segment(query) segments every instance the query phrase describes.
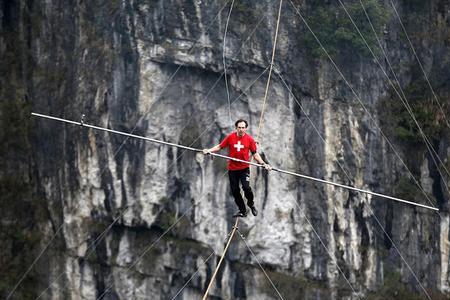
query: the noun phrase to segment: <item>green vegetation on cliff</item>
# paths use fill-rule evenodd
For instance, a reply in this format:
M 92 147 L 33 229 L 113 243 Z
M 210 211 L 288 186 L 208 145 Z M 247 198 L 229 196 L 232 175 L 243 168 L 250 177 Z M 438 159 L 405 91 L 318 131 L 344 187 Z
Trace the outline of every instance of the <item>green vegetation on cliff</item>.
M 343 56 L 351 54 L 353 58 L 356 52 L 362 56 L 370 56 L 370 52 L 342 6 L 338 2 L 335 5 L 329 4 L 325 1 L 315 1 L 309 12 L 307 19 L 309 25 L 330 55 L 334 56 L 336 55 Z M 376 54 L 379 51 L 378 44 L 366 16 L 363 8 L 359 2 L 349 3 L 348 1 L 344 4 L 346 9 L 358 27 L 368 44 Z M 376 0 L 363 0 L 364 7 L 377 33 L 381 35 L 385 24 L 389 16 L 387 10 Z M 304 39 L 305 44 L 312 52 L 314 56 L 324 57 L 325 54 L 311 33 L 307 30 Z

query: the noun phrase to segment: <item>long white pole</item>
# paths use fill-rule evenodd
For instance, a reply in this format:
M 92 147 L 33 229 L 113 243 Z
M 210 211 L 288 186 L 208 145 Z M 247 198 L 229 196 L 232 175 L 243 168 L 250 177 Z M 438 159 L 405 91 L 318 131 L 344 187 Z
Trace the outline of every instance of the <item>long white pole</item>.
M 177 144 L 154 139 L 129 133 L 119 131 L 102 127 L 92 125 L 82 122 L 78 122 L 65 119 L 37 113 L 31 113 L 31 115 L 38 117 L 62 122 L 103 131 L 152 142 L 197 152 L 202 152 L 202 149 L 195 148 Z M 434 207 L 394 197 L 387 195 L 366 190 L 321 179 L 277 168 L 272 168 L 272 170 L 282 173 L 330 185 L 354 191 L 388 199 L 399 202 L 432 210 L 439 211 L 439 209 Z M 210 153 L 210 155 L 224 159 L 247 163 L 254 166 L 263 168 L 264 166 L 260 164 L 230 157 L 225 155 L 214 153 Z

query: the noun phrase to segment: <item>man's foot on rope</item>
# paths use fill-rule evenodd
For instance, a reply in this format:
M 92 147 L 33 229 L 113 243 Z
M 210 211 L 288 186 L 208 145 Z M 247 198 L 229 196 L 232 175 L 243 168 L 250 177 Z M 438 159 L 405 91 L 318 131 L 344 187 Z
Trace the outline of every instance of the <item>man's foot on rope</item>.
M 238 217 L 245 217 L 247 216 L 247 212 L 244 212 L 240 211 L 232 216 L 235 218 Z
M 257 216 L 258 215 L 258 211 L 255 206 L 251 206 L 253 207 L 250 207 L 251 213 L 252 211 L 253 216 Z

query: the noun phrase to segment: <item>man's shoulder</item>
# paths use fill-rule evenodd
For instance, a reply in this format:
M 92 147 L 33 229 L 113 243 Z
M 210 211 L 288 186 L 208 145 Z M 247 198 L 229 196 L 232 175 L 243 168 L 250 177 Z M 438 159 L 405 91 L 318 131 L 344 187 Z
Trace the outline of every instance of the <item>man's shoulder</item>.
M 254 139 L 251 135 L 247 134 L 244 136 L 248 137 L 246 138 L 252 141 L 254 141 Z
M 237 136 L 236 132 L 232 132 L 230 133 L 225 137 L 229 138 L 232 137 L 236 137 Z

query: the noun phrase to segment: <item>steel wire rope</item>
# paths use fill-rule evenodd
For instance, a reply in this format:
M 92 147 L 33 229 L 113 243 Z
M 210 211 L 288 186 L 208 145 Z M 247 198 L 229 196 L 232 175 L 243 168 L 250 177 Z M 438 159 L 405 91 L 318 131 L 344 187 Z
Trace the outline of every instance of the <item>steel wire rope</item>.
M 39 254 L 32 263 L 16 284 L 13 289 L 8 295 L 6 298 L 8 300 L 13 294 L 22 281 L 24 280 L 26 276 L 31 270 L 37 262 L 39 259 L 51 244 L 61 230 L 63 226 L 59 226 L 59 227 L 55 233 L 52 237 L 49 243 L 48 242 L 44 248 L 43 248 Z
M 146 248 L 139 256 L 135 261 L 134 263 L 129 266 L 126 270 L 127 271 L 131 270 L 145 255 L 149 251 L 161 240 L 163 236 L 167 234 L 171 229 L 175 227 L 175 226 L 182 218 L 186 216 L 189 211 L 194 207 L 195 202 L 190 205 L 188 209 L 186 209 L 182 216 L 181 216 L 161 235 L 155 240 L 153 241 L 151 245 Z M 97 300 L 103 297 L 114 285 L 114 283 L 113 282 L 100 296 L 95 299 Z M 229 171 L 225 171 L 222 175 L 221 178 L 223 178 L 228 172 Z
M 261 18 L 252 31 L 248 36 L 246 40 L 242 43 L 240 48 L 234 56 L 233 58 L 237 58 L 237 57 L 241 52 L 245 45 L 250 39 L 256 31 L 258 27 L 266 17 L 265 15 L 263 18 Z M 215 82 L 212 87 L 208 92 L 204 99 L 199 103 L 200 105 L 204 102 L 205 102 L 209 95 L 224 75 L 226 71 L 223 71 L 220 76 Z M 186 123 L 186 125 L 179 131 L 181 132 L 187 127 L 194 118 L 194 114 L 191 114 L 190 118 L 189 119 Z M 230 103 L 230 105 L 234 103 L 236 99 Z M 266 70 L 268 67 L 267 65 Z
M 272 49 L 272 53 L 269 72 L 268 77 L 266 84 L 263 102 L 259 123 L 257 131 L 256 140 L 259 144 L 260 142 L 260 134 L 262 126 L 265 107 L 269 88 L 273 66 L 275 56 L 277 41 L 279 26 L 281 16 L 281 12 L 283 0 L 280 0 L 277 21 L 275 34 L 273 47 Z
M 170 231 L 174 227 L 175 227 L 182 218 L 186 216 L 189 211 L 193 208 L 193 204 L 191 204 L 191 206 L 187 209 L 185 211 L 171 226 L 164 231 L 162 235 L 160 235 L 157 239 L 153 241 L 151 245 L 146 248 L 139 256 L 135 261 L 133 264 L 131 264 L 127 269 L 126 267 L 126 272 L 131 270 L 145 255 L 149 251 Z M 107 294 L 110 289 L 114 286 L 114 281 L 113 283 L 108 286 L 108 287 L 100 296 L 96 297 L 96 300 L 100 299 L 105 295 Z
M 413 120 L 419 131 L 423 140 L 438 171 L 442 179 L 442 181 L 447 191 L 450 196 L 450 190 L 447 183 L 445 181 L 437 162 L 433 155 L 434 154 L 438 159 L 443 168 L 446 172 L 450 178 L 450 174 L 434 148 L 432 144 L 415 117 L 411 107 L 404 92 L 396 75 L 392 67 L 391 70 L 399 88 L 400 92 L 397 89 L 395 85 L 389 77 L 387 73 L 383 67 L 370 46 L 356 24 L 344 5 L 341 0 L 339 1 L 350 20 L 365 44 L 369 50 L 373 57 L 392 87 Z M 382 49 L 387 61 L 390 62 L 378 38 L 378 35 L 376 35 L 380 48 Z M 366 17 L 368 19 L 373 31 L 376 32 L 369 17 L 366 13 Z M 363 7 L 364 13 L 367 10 Z M 391 66 L 389 62 L 388 65 Z
M 330 257 L 331 258 L 341 274 L 344 278 L 344 279 L 350 287 L 355 295 L 360 299 L 362 299 L 354 289 L 350 282 L 345 275 L 345 274 L 338 264 L 335 256 L 333 252 L 332 254 L 331 252 L 325 244 L 320 236 L 317 232 L 309 219 L 300 207 L 297 202 L 294 196 L 291 193 L 292 199 L 293 199 L 295 204 L 303 216 L 307 221 L 319 241 L 325 249 Z
M 161 240 L 163 236 L 167 234 L 171 229 L 175 227 L 175 226 L 182 218 L 186 216 L 189 211 L 194 207 L 195 202 L 194 201 L 185 211 L 168 229 L 161 235 L 155 240 L 153 241 L 151 245 L 146 248 L 139 256 L 135 261 L 134 263 L 129 266 L 126 270 L 126 271 L 130 271 L 145 255 L 149 251 Z M 109 290 L 114 286 L 114 281 L 101 295 L 96 298 L 96 300 L 98 300 L 103 297 L 102 296 L 106 295 Z M 225 171 L 222 175 L 221 178 L 223 178 L 228 172 L 229 171 Z
M 259 260 L 253 251 L 248 244 L 245 238 L 242 233 L 238 230 L 237 230 L 243 242 L 244 242 L 248 249 L 255 259 L 257 263 L 263 272 L 266 278 L 267 278 L 271 285 L 278 295 L 280 299 L 284 300 L 284 299 L 279 291 L 269 276 L 265 270 L 262 266 Z
M 408 204 L 433 210 L 438 210 L 440 209 L 430 206 L 429 206 L 416 202 L 409 201 L 384 194 L 374 192 L 335 182 L 314 177 L 277 168 L 272 168 L 272 170 L 282 173 L 322 183 L 335 186 L 354 191 L 368 194 Z M 196 152 L 202 152 L 202 149 L 190 147 L 179 144 L 164 141 L 128 133 L 111 129 L 88 124 L 81 125 L 93 129 L 130 137 L 143 140 L 188 150 Z M 209 155 L 225 159 L 244 163 L 259 167 L 264 167 L 264 165 L 220 154 L 216 153 L 209 153 Z M 32 113 L 32 115 L 39 117 L 76 125 L 80 125 L 82 123 L 74 121 L 36 113 Z
M 409 264 L 406 260 L 397 246 L 390 236 L 386 231 L 379 220 L 375 213 L 371 208 L 369 202 L 367 207 L 374 218 L 395 249 L 399 255 L 401 259 L 405 264 L 408 268 L 428 298 L 431 299 L 419 280 L 416 273 L 413 270 Z M 298 105 L 301 109 L 303 113 L 306 117 L 313 127 L 315 131 L 319 136 L 323 143 L 327 143 L 318 129 L 310 118 L 297 98 L 287 84 L 284 79 L 279 72 L 276 72 Z M 336 162 L 347 178 L 352 185 L 353 181 L 348 173 L 348 167 L 346 168 L 337 160 Z M 345 160 L 344 163 L 345 165 Z
M 181 63 L 177 68 L 172 74 L 166 82 L 162 89 L 162 90 L 156 98 L 156 100 L 160 99 L 160 98 L 167 88 L 175 76 L 182 67 Z M 230 0 L 227 0 L 206 28 L 205 32 L 208 32 L 222 11 L 226 6 Z M 142 116 L 138 118 L 138 120 L 132 129 L 130 133 L 134 133 L 140 121 L 149 113 L 151 108 L 149 107 L 142 115 Z M 125 143 L 127 142 L 129 137 L 126 137 L 122 143 L 119 146 L 115 152 L 113 156 L 113 160 L 115 157 L 122 148 Z M 190 53 L 201 39 L 200 37 L 189 49 L 186 54 L 190 54 Z M 103 174 L 102 172 L 100 176 Z
M 184 289 L 196 275 L 199 272 L 200 268 L 201 267 L 198 267 L 188 280 L 185 283 L 177 292 L 171 299 L 172 300 L 174 300 Z M 206 264 L 209 260 L 215 253 L 215 251 L 213 251 L 203 262 L 203 264 Z
M 236 222 L 234 228 L 229 238 L 227 245 L 216 269 L 215 274 L 216 274 L 225 255 L 229 245 L 233 237 L 235 229 L 237 229 L 238 219 L 237 217 Z M 266 67 L 254 81 L 248 86 L 246 90 L 248 90 L 262 75 L 266 72 L 268 67 Z M 191 143 L 191 145 L 195 143 L 212 125 L 212 123 L 210 126 L 206 128 L 198 138 Z M 205 299 L 213 281 L 214 277 L 214 274 L 211 280 L 210 285 L 205 293 L 204 299 Z M 242 92 L 238 97 L 235 98 L 231 104 L 238 100 L 243 94 Z M 180 156 L 185 153 L 185 149 Z M 103 293 L 98 299 L 106 293 Z M 143 255 L 142 255 L 138 258 L 140 259 Z M 226 174 L 227 172 L 223 173 Z
M 231 111 L 230 95 L 229 90 L 227 77 L 226 66 L 226 39 L 228 28 L 228 26 L 231 15 L 233 9 L 234 1 L 236 0 L 232 0 L 232 1 L 229 12 L 227 18 L 224 32 L 223 43 L 223 49 L 222 54 L 224 71 L 224 75 L 226 90 L 228 106 L 229 119 L 231 125 L 232 124 Z
M 202 299 L 202 300 L 206 300 L 208 296 L 208 293 L 212 285 L 220 267 L 224 259 L 228 249 L 230 245 L 236 231 L 238 227 L 237 228 L 239 221 L 240 217 L 236 217 L 236 220 L 231 232 L 231 233 L 228 238 L 226 245 L 218 263 L 211 278 L 207 288 Z
M 312 30 L 307 21 L 306 20 L 293 3 L 292 0 L 289 0 L 292 6 L 297 13 L 320 46 L 321 48 L 329 59 L 336 70 L 350 89 L 355 97 L 361 105 L 373 123 L 379 131 L 382 136 L 388 144 L 399 160 L 419 187 L 420 185 L 395 148 L 376 122 L 376 121 L 370 112 L 364 104 L 354 89 L 350 84 L 340 69 L 331 57 L 327 50 L 326 50 L 321 42 Z
M 159 240 L 171 230 L 184 216 L 186 216 L 189 211 L 193 208 L 193 204 L 191 204 L 191 205 L 172 225 L 163 232 L 163 234 L 153 241 L 151 245 L 146 248 L 141 254 L 135 262 L 135 263 L 130 266 L 127 270 L 128 271 L 137 264 L 138 261 L 159 242 Z M 97 299 L 99 299 L 109 291 L 113 285 L 110 285 L 107 290 L 102 293 Z M 42 292 L 35 300 L 40 299 L 44 293 L 48 288 L 47 286 L 47 289 Z M 58 278 L 62 276 L 61 273 Z
M 403 90 L 401 87 L 400 82 L 393 68 L 389 58 L 383 46 L 382 45 L 381 41 L 378 36 L 364 5 L 362 1 L 360 0 L 360 3 L 362 7 L 365 14 L 366 18 L 368 21 L 379 45 L 379 46 L 383 53 L 390 70 L 393 75 L 395 80 L 396 80 L 397 84 L 400 88 L 400 90 L 405 99 L 408 104 L 409 108 L 410 107 Z M 420 185 L 419 188 L 424 194 L 427 198 L 430 204 L 431 202 L 432 204 L 431 198 L 430 200 L 426 193 Z M 437 212 L 440 218 L 441 220 L 442 218 L 440 212 Z M 436 166 L 436 161 L 435 161 L 433 156 L 431 155 L 432 158 Z M 443 178 L 442 174 L 440 173 L 441 177 Z
M 177 292 L 172 298 L 171 300 L 174 300 L 184 289 L 195 276 L 199 271 L 200 269 L 200 267 L 198 267 L 193 274 Z M 215 251 L 213 251 L 207 258 L 207 259 L 203 261 L 203 264 L 206 264 L 208 260 L 212 257 L 213 254 L 215 254 Z M 227 242 L 232 233 L 234 228 L 228 233 L 226 240 L 225 238 L 225 242 Z
M 450 125 L 447 118 L 445 113 L 431 84 L 427 75 L 419 58 L 411 41 L 404 25 L 393 2 L 394 1 L 390 0 L 390 2 L 400 23 L 403 30 L 416 59 L 424 76 L 433 95 L 441 111 L 446 122 L 448 128 L 450 129 Z
M 310 176 L 305 176 L 303 175 L 274 168 L 274 170 L 287 174 L 294 175 L 304 178 L 308 178 Z M 113 132 L 126 135 L 126 133 L 119 132 L 86 124 L 84 126 L 97 129 L 101 129 L 106 131 Z M 150 140 L 156 142 L 166 144 L 173 146 L 184 148 L 188 148 L 188 147 L 160 141 L 149 139 Z M 316 179 L 316 181 L 333 184 L 333 185 L 340 186 L 344 186 L 342 185 L 328 182 L 324 180 L 320 180 Z M 64 121 L 65 122 L 80 125 L 80 123 L 72 121 L 60 119 Z M 222 157 L 227 159 L 236 160 L 236 159 L 219 155 L 216 154 L 216 156 Z M 202 151 L 199 149 L 191 148 L 187 150 L 198 151 L 196 152 Z M 248 162 L 249 164 L 256 165 L 259 167 L 262 167 L 262 165 L 258 165 L 250 162 Z M 148 139 L 148 138 L 141 137 L 137 136 L 132 136 L 134 137 L 144 139 Z M 52 119 L 58 119 L 60 118 L 50 117 L 47 116 L 47 118 Z M 364 192 L 375 195 L 377 194 L 367 191 Z M 348 189 L 359 190 L 351 187 L 347 187 Z
M 31 270 L 34 265 L 38 261 L 45 251 L 42 251 L 35 260 L 32 264 L 22 276 L 24 278 L 21 278 L 19 284 L 16 284 L 14 288 L 10 293 L 7 298 L 7 300 L 12 296 L 14 292 L 26 276 Z M 207 27 L 205 31 L 208 31 L 214 23 L 217 18 L 226 6 L 230 0 L 227 0 L 213 19 Z M 163 93 L 168 86 L 171 81 L 177 73 L 181 68 L 181 64 L 170 77 L 165 86 L 164 86 L 162 91 L 157 98 L 160 98 Z M 64 222 L 63 221 L 55 232 L 50 241 L 50 243 L 45 246 L 44 249 L 47 249 L 51 244 L 57 235 L 64 225 Z M 121 144 L 115 152 L 113 156 L 113 160 L 114 159 L 125 143 L 128 139 L 128 136 Z M 139 118 L 136 124 L 133 128 L 131 132 L 134 132 L 142 118 L 147 115 L 150 109 L 148 109 L 141 118 Z M 194 43 L 188 51 L 189 54 L 193 50 L 195 45 L 201 40 L 199 39 Z M 107 167 L 105 167 L 100 174 L 99 177 L 100 179 L 105 171 L 106 171 Z M 79 207 L 75 207 L 76 210 Z
M 304 216 L 308 221 L 309 224 L 319 240 L 322 245 L 328 253 L 328 254 L 335 264 L 341 274 L 344 278 L 347 283 L 355 294 L 356 295 L 360 298 L 356 292 L 352 285 L 345 275 L 341 268 L 340 268 L 334 255 L 334 253 L 332 257 L 331 253 L 323 242 L 321 238 L 316 231 L 311 223 L 307 218 L 305 214 Z M 276 287 L 275 286 L 266 273 L 259 262 L 256 256 L 247 244 L 247 242 L 243 239 L 245 243 L 254 256 L 257 260 L 259 265 L 263 271 L 266 276 L 269 280 L 274 288 L 276 289 Z M 308 119 L 317 131 L 316 127 L 309 118 L 309 116 L 307 116 Z M 275 70 L 275 73 L 282 78 L 280 73 Z M 324 139 L 323 138 L 321 134 L 319 134 L 320 138 Z M 292 90 L 288 89 L 291 94 L 292 94 Z M 278 291 L 277 291 L 279 296 L 282 298 Z M 285 83 L 283 78 L 282 81 Z M 352 180 L 349 181 L 352 182 Z M 303 107 L 302 110 L 303 112 Z
M 429 206 L 416 202 L 409 201 L 384 194 L 374 192 L 335 182 L 314 177 L 277 168 L 272 168 L 272 170 L 278 172 L 326 184 L 335 186 L 354 191 L 373 195 L 403 203 L 412 205 L 433 210 L 438 210 L 440 209 L 430 206 Z M 202 152 L 202 149 L 190 147 L 184 145 L 158 140 L 143 136 L 128 133 L 111 129 L 88 124 L 87 123 L 83 125 L 79 122 L 36 113 L 32 113 L 32 115 L 39 117 L 76 125 L 81 125 L 85 127 L 116 134 L 161 144 L 197 152 Z M 259 167 L 264 167 L 264 165 L 220 154 L 216 153 L 209 153 L 209 155 L 229 160 L 240 162 Z
M 195 276 L 199 271 L 200 269 L 200 265 L 191 276 L 177 292 L 171 299 L 172 300 L 173 300 L 186 288 L 189 283 Z M 206 264 L 215 252 L 214 250 L 203 262 L 203 264 Z M 232 233 L 232 231 L 231 230 L 228 234 L 226 239 L 225 240 L 226 243 L 228 239 Z
M 231 103 L 232 104 L 238 100 L 239 100 L 242 95 L 244 95 L 244 91 L 249 90 L 263 74 L 267 71 L 268 67 L 268 65 L 244 90 L 243 92 L 238 95 Z M 191 143 L 188 148 L 191 146 L 207 132 L 213 125 L 214 124 L 210 124 L 210 125 L 206 127 L 200 135 L 193 141 Z M 59 279 L 64 273 L 63 271 L 56 279 L 52 281 L 52 282 L 35 300 L 39 299 L 45 291 Z M 169 168 L 173 165 L 182 157 L 186 150 L 186 149 L 182 151 L 182 152 L 172 163 L 169 167 Z M 119 216 L 116 220 L 122 216 L 125 212 L 125 209 Z M 109 226 L 109 229 L 113 227 Z M 127 210 L 129 207 L 128 205 Z
M 126 206 L 122 211 L 104 231 L 87 247 L 86 251 L 90 250 L 89 251 L 83 258 L 87 259 L 93 252 L 102 238 L 105 236 L 114 225 L 123 215 L 130 207 L 131 206 Z M 52 281 L 38 296 L 35 300 L 39 299 L 57 280 L 63 276 L 65 272 L 63 271 L 56 277 Z M 65 288 L 65 284 L 64 286 L 61 288 Z M 85 240 L 83 243 L 86 242 Z

